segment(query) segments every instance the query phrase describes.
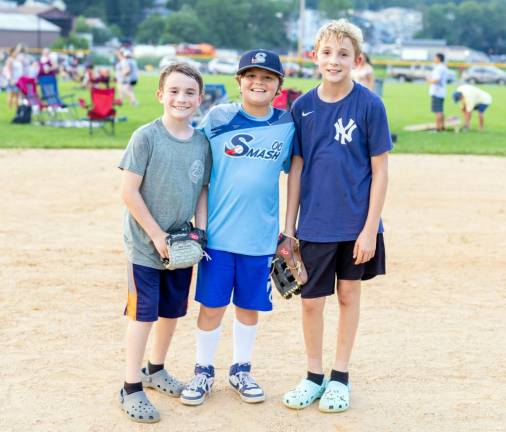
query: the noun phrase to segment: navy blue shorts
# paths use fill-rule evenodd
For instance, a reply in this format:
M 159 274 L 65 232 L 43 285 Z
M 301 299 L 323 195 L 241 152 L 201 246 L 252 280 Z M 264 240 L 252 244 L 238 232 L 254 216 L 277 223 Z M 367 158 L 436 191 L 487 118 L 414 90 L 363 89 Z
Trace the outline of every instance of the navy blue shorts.
M 433 113 L 442 113 L 444 110 L 444 98 L 439 97 L 435 96 L 432 96 L 431 101 L 431 109 Z
M 301 295 L 302 298 L 317 298 L 332 295 L 335 290 L 335 284 L 336 278 L 339 280 L 367 280 L 381 274 L 385 274 L 385 249 L 383 236 L 380 232 L 377 236 L 377 241 L 375 255 L 371 260 L 365 263 L 357 265 L 354 263 L 353 252 L 355 241 L 349 241 L 326 243 L 318 243 L 301 240 L 300 243 L 302 259 L 308 273 L 308 282 L 302 286 Z
M 221 307 L 229 305 L 233 293 L 233 304 L 244 309 L 262 311 L 272 311 L 272 294 L 270 276 L 270 269 L 272 261 L 272 255 L 258 256 L 251 256 L 216 250 L 206 249 L 211 259 L 209 260 L 203 259 L 199 265 L 198 276 L 196 288 L 195 300 L 207 307 Z
M 477 111 L 481 113 L 484 113 L 488 107 L 490 105 L 484 104 L 477 104 L 474 108 L 473 110 Z
M 158 317 L 169 318 L 179 318 L 186 314 L 188 303 L 188 298 L 192 275 L 192 268 L 173 270 L 160 270 L 128 262 L 128 299 L 124 314 L 132 319 L 137 321 L 150 322 L 157 321 Z

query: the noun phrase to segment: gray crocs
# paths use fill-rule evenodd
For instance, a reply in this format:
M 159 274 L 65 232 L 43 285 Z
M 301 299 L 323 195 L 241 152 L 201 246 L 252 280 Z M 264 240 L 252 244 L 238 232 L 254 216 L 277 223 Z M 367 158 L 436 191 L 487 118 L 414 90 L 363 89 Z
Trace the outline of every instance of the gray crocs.
M 172 376 L 164 369 L 161 370 L 153 374 L 149 375 L 147 368 L 142 368 L 141 373 L 143 386 L 148 388 L 152 388 L 164 394 L 174 397 L 179 397 L 184 387 L 184 384 Z
M 119 400 L 122 408 L 132 421 L 144 423 L 154 423 L 160 421 L 160 414 L 156 408 L 148 399 L 144 391 L 136 392 L 128 395 L 123 387 L 119 394 Z

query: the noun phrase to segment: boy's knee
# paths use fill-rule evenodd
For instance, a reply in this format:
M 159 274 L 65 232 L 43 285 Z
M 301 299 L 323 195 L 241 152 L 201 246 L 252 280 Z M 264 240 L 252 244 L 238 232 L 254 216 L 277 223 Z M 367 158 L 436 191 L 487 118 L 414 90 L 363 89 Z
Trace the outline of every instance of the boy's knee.
M 236 317 L 242 324 L 247 325 L 256 325 L 258 321 L 258 311 L 254 310 L 250 310 L 241 308 L 236 306 Z
M 224 307 L 214 308 L 203 306 L 201 306 L 199 314 L 199 319 L 203 319 L 207 321 L 212 321 L 221 320 L 221 318 L 224 312 Z
M 309 314 L 313 314 L 322 313 L 325 300 L 324 296 L 320 298 L 303 298 L 302 301 L 302 308 L 304 313 Z
M 360 298 L 360 281 L 340 281 L 339 285 L 338 294 L 338 299 L 340 307 L 345 307 L 354 305 Z

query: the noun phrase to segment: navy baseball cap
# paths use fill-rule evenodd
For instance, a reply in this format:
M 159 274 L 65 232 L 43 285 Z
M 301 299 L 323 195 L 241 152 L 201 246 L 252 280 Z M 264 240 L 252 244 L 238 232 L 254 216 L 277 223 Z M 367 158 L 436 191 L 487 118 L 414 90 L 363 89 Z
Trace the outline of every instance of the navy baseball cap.
M 453 96 L 453 98 L 454 102 L 458 102 L 462 97 L 462 93 L 458 91 L 455 91 L 452 96 Z
M 274 73 L 280 77 L 284 77 L 284 71 L 279 56 L 275 53 L 271 51 L 260 49 L 252 50 L 245 53 L 241 56 L 237 73 L 240 74 L 246 70 L 252 68 L 259 68 L 267 70 Z

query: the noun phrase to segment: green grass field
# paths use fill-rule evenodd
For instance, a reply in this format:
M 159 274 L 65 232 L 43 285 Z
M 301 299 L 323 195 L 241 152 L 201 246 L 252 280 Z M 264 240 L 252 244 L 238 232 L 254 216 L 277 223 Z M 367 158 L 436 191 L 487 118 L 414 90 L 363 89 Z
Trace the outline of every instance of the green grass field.
M 394 83 L 386 82 L 384 89 L 384 101 L 386 105 L 392 132 L 398 135 L 398 141 L 393 152 L 405 153 L 506 155 L 506 104 L 500 102 L 506 99 L 506 86 L 482 86 L 493 95 L 494 103 L 485 114 L 486 130 L 482 134 L 476 131 L 477 116 L 473 115 L 471 131 L 464 133 L 447 132 L 438 134 L 425 132 L 405 132 L 401 129 L 406 125 L 433 121 L 433 116 L 430 112 L 430 103 L 427 84 L 421 83 Z M 11 125 L 10 121 L 14 115 L 13 111 L 7 109 L 7 100 L 5 92 L 0 94 L 0 147 L 7 148 L 124 148 L 131 134 L 137 127 L 150 121 L 161 114 L 161 107 L 155 96 L 157 76 L 142 76 L 136 90 L 140 105 L 137 109 L 126 105 L 118 108 L 118 115 L 128 117 L 127 122 L 117 124 L 115 136 L 111 137 L 98 130 L 90 137 L 87 128 L 68 129 L 45 126 L 21 125 Z M 232 76 L 205 76 L 205 82 L 224 82 L 231 99 L 238 100 L 238 88 Z M 286 79 L 285 86 L 305 91 L 316 85 L 318 81 L 295 79 Z M 65 94 L 71 93 L 88 100 L 90 95 L 84 90 L 75 88 L 75 83 L 61 83 L 60 93 Z M 460 115 L 458 106 L 448 97 L 446 101 L 446 116 Z M 447 91 L 450 96 L 456 86 L 452 84 Z M 78 108 L 79 115 L 85 116 L 85 110 Z

